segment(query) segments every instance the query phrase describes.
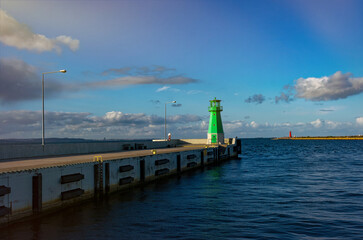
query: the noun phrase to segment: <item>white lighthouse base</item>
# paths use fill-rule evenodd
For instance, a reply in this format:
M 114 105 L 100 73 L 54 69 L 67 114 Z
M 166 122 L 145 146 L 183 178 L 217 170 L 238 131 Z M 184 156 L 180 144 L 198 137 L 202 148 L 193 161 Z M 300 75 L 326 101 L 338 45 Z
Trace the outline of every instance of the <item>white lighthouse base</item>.
M 208 133 L 207 136 L 208 137 L 207 140 L 207 144 L 224 144 L 224 133 Z

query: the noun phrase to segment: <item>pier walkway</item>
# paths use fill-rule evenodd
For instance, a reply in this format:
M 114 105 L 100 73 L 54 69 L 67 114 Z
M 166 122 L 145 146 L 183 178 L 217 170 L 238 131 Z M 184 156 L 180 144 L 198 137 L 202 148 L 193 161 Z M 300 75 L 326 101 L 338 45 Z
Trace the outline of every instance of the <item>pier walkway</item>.
M 102 156 L 102 161 L 109 160 L 122 159 L 127 158 L 148 156 L 153 155 L 153 150 L 149 149 L 145 150 L 135 150 L 119 152 L 103 153 L 84 154 L 80 155 L 64 156 L 40 157 L 30 158 L 16 159 L 4 160 L 0 160 L 0 173 L 23 171 L 36 169 L 69 165 L 82 163 L 93 162 L 94 160 L 94 156 Z M 156 153 L 154 154 L 164 154 L 176 152 L 180 152 L 193 150 L 200 149 L 204 149 L 206 145 L 188 145 L 183 147 L 167 148 L 155 149 Z

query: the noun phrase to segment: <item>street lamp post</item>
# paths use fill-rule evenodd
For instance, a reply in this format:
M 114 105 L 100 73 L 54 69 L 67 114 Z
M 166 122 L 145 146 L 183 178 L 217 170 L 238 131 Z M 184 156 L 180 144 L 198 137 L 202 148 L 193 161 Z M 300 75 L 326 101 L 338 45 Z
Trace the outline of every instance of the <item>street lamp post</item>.
M 57 73 L 61 72 L 59 73 L 66 73 L 66 70 L 64 69 L 62 70 L 50 72 L 46 72 L 42 73 L 42 147 L 44 152 L 45 140 L 44 142 L 45 136 L 45 129 L 44 118 L 45 120 L 44 115 L 44 75 L 46 74 Z
M 176 103 L 176 101 L 171 101 L 173 102 L 166 102 L 165 105 L 165 120 L 164 135 L 164 139 L 166 142 L 166 105 L 169 103 Z

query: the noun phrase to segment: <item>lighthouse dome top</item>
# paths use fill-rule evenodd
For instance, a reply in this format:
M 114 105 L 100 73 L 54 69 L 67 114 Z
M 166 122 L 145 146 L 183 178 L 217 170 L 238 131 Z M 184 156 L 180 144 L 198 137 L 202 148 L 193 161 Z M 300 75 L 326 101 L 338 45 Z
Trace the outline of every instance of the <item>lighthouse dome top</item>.
M 221 100 L 217 100 L 216 97 L 212 100 L 209 101 L 212 102 L 221 102 Z

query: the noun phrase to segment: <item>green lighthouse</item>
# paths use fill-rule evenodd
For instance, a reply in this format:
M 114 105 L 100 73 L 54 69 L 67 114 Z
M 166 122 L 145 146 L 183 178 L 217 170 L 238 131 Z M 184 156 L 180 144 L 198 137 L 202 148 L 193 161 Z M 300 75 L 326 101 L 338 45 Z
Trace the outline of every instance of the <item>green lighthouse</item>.
M 216 97 L 214 100 L 210 100 L 210 105 L 208 109 L 210 113 L 210 117 L 208 133 L 208 137 L 207 144 L 220 143 L 224 144 L 224 135 L 222 121 L 221 117 L 220 112 L 223 111 L 223 107 L 221 106 L 220 105 L 221 100 L 217 100 Z

